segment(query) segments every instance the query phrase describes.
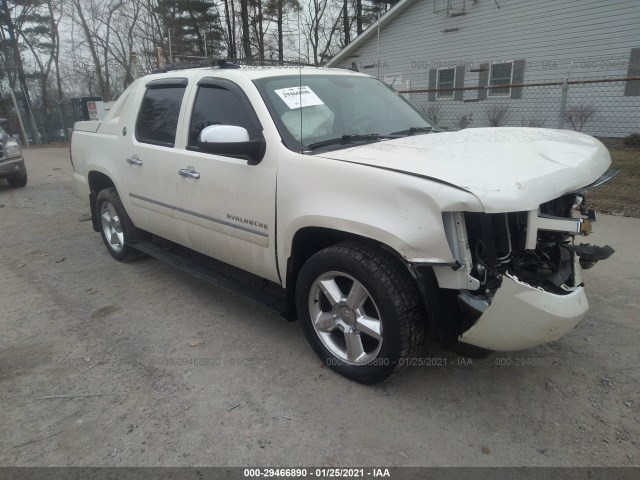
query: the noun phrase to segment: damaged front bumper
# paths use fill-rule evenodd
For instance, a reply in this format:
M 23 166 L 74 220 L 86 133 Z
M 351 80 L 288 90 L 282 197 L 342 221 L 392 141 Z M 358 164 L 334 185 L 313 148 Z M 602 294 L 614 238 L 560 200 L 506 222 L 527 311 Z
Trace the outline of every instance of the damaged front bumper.
M 460 342 L 493 351 L 513 351 L 526 349 L 557 340 L 576 327 L 588 310 L 588 302 L 583 287 L 575 287 L 571 292 L 561 295 L 548 292 L 540 288 L 530 286 L 507 273 L 491 302 L 472 327 L 462 334 L 459 339 Z
M 588 236 L 591 232 L 597 214 L 585 204 L 585 191 L 614 177 L 618 171 L 610 170 L 593 184 L 544 203 L 532 210 L 501 213 L 469 212 L 443 212 L 443 228 L 455 262 L 432 266 L 439 288 L 456 290 L 460 315 L 447 318 L 433 314 L 431 334 L 456 351 L 484 355 L 489 351 L 513 351 L 526 349 L 557 340 L 576 327 L 588 310 L 588 303 L 584 290 L 582 272 L 612 255 L 615 251 L 611 247 L 574 243 L 576 236 Z M 583 215 L 576 218 L 575 211 Z

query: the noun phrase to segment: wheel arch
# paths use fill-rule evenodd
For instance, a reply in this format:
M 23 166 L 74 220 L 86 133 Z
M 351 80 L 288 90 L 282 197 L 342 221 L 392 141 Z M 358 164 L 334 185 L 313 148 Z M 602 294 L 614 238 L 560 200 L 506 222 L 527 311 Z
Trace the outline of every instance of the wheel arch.
M 116 188 L 115 184 L 109 176 L 102 172 L 93 170 L 89 172 L 87 178 L 90 191 L 89 199 L 90 203 L 90 209 L 92 221 L 93 231 L 100 232 L 100 227 L 97 216 L 95 214 L 96 199 L 99 192 L 107 188 Z
M 302 267 L 307 260 L 316 253 L 325 248 L 342 242 L 349 241 L 376 248 L 382 249 L 392 254 L 395 259 L 409 270 L 415 280 L 415 273 L 401 254 L 391 247 L 377 240 L 350 232 L 326 227 L 309 226 L 297 230 L 292 239 L 290 250 L 290 255 L 287 260 L 286 273 L 287 320 L 292 321 L 298 318 L 295 299 L 297 278 Z
M 384 250 L 408 270 L 419 291 L 422 302 L 426 309 L 427 315 L 425 319 L 428 335 L 437 343 L 446 348 L 450 348 L 455 342 L 458 336 L 458 327 L 462 321 L 457 299 L 457 291 L 439 288 L 433 269 L 426 265 L 417 268 L 409 262 L 394 248 L 380 241 L 364 236 L 345 231 L 323 227 L 305 227 L 298 230 L 294 235 L 291 246 L 291 254 L 287 260 L 286 284 L 287 320 L 292 321 L 299 319 L 296 304 L 296 284 L 300 270 L 306 261 L 317 252 L 332 245 L 347 241 L 355 242 L 367 246 Z

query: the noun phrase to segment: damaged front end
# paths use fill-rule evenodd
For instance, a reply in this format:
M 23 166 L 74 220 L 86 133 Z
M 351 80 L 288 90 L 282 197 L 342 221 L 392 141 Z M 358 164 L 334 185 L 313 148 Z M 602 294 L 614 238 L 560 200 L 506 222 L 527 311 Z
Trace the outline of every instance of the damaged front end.
M 575 327 L 587 311 L 588 305 L 583 286 L 582 271 L 611 256 L 615 252 L 610 246 L 601 247 L 585 244 L 575 245 L 576 236 L 588 236 L 596 219 L 595 211 L 586 209 L 585 190 L 616 176 L 617 171 L 608 171 L 601 179 L 579 191 L 569 193 L 540 205 L 537 210 L 505 213 L 443 213 L 444 226 L 456 263 L 453 267 L 437 266 L 434 271 L 441 287 L 459 289 L 458 300 L 462 313 L 455 333 L 458 341 L 471 346 L 494 351 L 509 351 L 529 348 L 558 339 Z

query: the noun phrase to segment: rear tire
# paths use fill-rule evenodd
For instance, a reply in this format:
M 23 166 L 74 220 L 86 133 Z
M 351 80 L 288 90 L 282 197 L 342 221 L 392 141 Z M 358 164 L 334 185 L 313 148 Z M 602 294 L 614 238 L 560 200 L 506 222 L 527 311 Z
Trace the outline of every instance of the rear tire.
M 360 383 L 371 384 L 381 382 L 410 363 L 410 359 L 418 354 L 425 340 L 426 311 L 415 282 L 404 265 L 393 255 L 383 250 L 348 242 L 329 247 L 313 255 L 302 267 L 297 281 L 296 294 L 297 307 L 303 330 L 311 346 L 324 363 L 337 372 Z
M 94 214 L 99 219 L 100 231 L 101 236 L 106 247 L 110 254 L 117 260 L 123 262 L 128 262 L 144 255 L 132 247 L 131 244 L 137 242 L 139 235 L 138 231 L 127 214 L 116 189 L 112 187 L 100 191 L 96 199 L 95 211 Z
M 7 180 L 9 184 L 11 187 L 18 188 L 26 186 L 27 182 L 27 174 L 26 169 L 24 172 L 19 174 L 8 177 Z

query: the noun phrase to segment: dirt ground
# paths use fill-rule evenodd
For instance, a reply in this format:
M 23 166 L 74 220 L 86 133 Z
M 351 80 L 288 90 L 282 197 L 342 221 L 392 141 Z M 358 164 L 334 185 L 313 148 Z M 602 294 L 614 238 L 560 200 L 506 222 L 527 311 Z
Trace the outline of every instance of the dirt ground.
M 601 216 L 590 242 L 611 244 L 618 253 L 585 274 L 592 309 L 579 327 L 556 344 L 468 363 L 432 347 L 425 355 L 437 359 L 440 366 L 414 367 L 375 387 L 352 383 L 324 367 L 308 346 L 297 323 L 288 323 L 245 298 L 211 286 L 150 258 L 124 265 L 112 260 L 90 223 L 78 221 L 88 207 L 71 193 L 71 168 L 66 149 L 29 149 L 26 153 L 29 183 L 25 189 L 12 189 L 0 181 L 0 337 L 0 465 L 5 466 L 286 466 L 624 466 L 639 465 L 640 399 L 638 296 L 640 281 L 640 219 Z

